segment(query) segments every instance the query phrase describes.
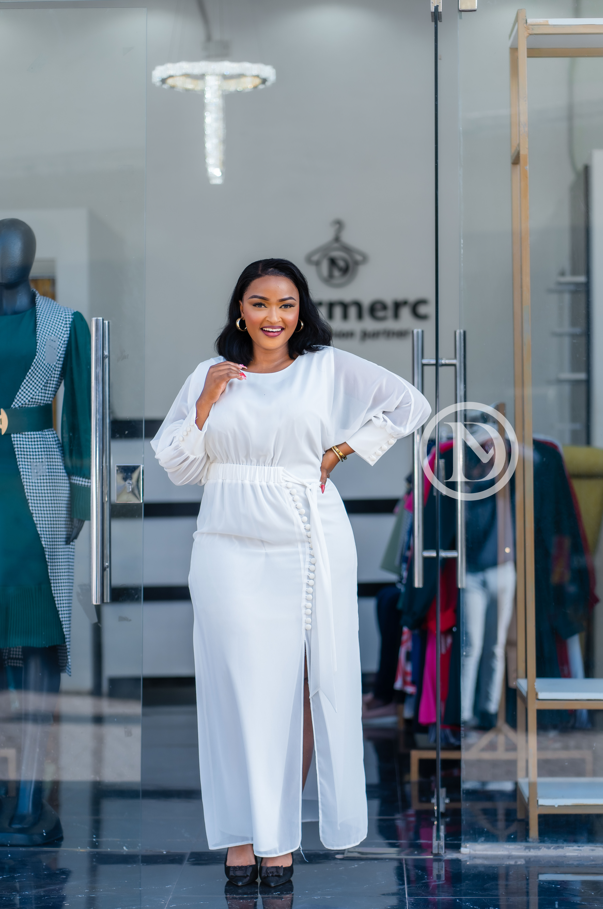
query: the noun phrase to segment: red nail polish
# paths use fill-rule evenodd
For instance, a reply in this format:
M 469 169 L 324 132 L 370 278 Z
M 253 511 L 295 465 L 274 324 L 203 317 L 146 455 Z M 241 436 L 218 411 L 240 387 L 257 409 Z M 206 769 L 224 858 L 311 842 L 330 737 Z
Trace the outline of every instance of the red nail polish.
M 321 490 L 324 495 L 325 489 L 325 484 L 321 484 Z

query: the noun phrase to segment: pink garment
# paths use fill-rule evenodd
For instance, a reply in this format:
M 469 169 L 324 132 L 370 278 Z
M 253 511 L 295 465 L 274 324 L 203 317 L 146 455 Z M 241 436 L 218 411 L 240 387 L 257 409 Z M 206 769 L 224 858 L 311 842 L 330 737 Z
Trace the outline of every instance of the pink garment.
M 419 723 L 423 725 L 429 725 L 436 722 L 436 634 L 428 629 L 422 691 L 418 719 Z M 441 636 L 441 704 L 440 711 L 442 716 L 448 693 L 449 671 L 451 652 L 452 636 L 451 632 L 443 632 Z

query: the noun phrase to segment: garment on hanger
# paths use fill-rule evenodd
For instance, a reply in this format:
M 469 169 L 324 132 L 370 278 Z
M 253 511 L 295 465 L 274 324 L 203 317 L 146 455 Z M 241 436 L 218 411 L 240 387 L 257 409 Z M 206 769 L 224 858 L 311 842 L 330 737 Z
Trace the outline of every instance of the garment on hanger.
M 385 587 L 378 593 L 376 601 L 376 615 L 381 641 L 378 667 L 372 693 L 374 698 L 388 705 L 393 701 L 402 631 L 399 619 L 399 602 L 401 594 L 401 583 Z M 412 527 L 412 517 L 404 507 L 406 496 L 402 496 L 394 510 L 396 518 L 381 564 L 381 568 L 394 574 L 401 574 L 401 562 L 408 545 Z
M 414 563 L 414 547 L 407 561 L 407 579 L 401 599 L 401 623 L 412 630 L 420 629 L 436 595 L 436 560 L 432 558 L 425 559 L 423 565 L 423 587 L 417 588 L 413 585 Z M 456 536 L 456 501 L 450 497 L 442 495 L 440 499 L 441 524 L 440 547 L 444 550 L 454 549 Z M 436 541 L 436 522 L 435 499 L 429 480 L 425 475 L 424 494 L 424 549 L 435 549 Z M 452 475 L 452 442 L 443 442 L 441 446 L 441 462 L 444 462 L 444 476 Z M 406 508 L 412 510 L 413 503 L 411 494 L 407 500 Z M 430 457 L 435 461 L 435 454 L 432 450 Z M 455 565 L 455 560 L 445 560 Z
M 434 559 L 424 559 L 424 584 L 422 588 L 415 588 L 412 580 L 414 571 L 414 555 L 411 544 L 408 555 L 401 560 L 406 572 L 406 581 L 401 599 L 401 622 L 413 632 L 412 647 L 413 681 L 417 687 L 414 721 L 415 729 L 426 724 L 420 718 L 432 717 L 435 723 L 435 621 L 436 567 Z M 442 564 L 442 600 L 441 604 L 442 632 L 456 627 L 456 610 L 458 593 L 456 585 L 456 560 L 447 558 Z M 442 549 L 455 549 L 456 527 L 456 501 L 450 497 L 442 496 L 440 500 L 441 516 L 441 528 L 440 545 Z M 434 550 L 436 540 L 435 499 L 429 478 L 425 475 L 424 494 L 424 548 Z M 451 638 L 444 641 L 446 656 L 441 661 L 442 681 L 445 669 L 446 675 L 447 697 L 451 697 L 452 689 L 460 688 L 460 676 L 448 680 L 449 661 L 454 632 Z M 444 463 L 444 476 L 450 476 L 452 472 L 452 441 L 446 441 L 440 444 L 441 459 Z M 433 448 L 429 455 L 429 462 L 433 471 L 435 461 L 435 452 Z M 412 510 L 412 494 L 407 499 L 406 508 Z M 445 710 L 446 699 L 443 699 L 441 710 Z
M 565 640 L 584 630 L 593 594 L 587 556 L 569 479 L 560 450 L 555 443 L 534 439 L 534 524 L 536 633 L 536 672 L 539 677 L 560 677 L 561 673 L 557 651 L 556 634 Z
M 434 632 L 428 632 L 426 643 L 423 683 L 418 715 L 419 725 L 428 726 L 436 723 L 436 669 L 437 665 L 436 636 Z M 444 715 L 448 693 L 450 660 L 453 635 L 449 631 L 441 634 L 441 645 L 440 649 L 441 657 L 440 670 L 441 674 L 440 685 L 441 694 L 440 713 Z
M 83 316 L 35 292 L 36 306 L 23 313 L 0 317 L 0 406 L 7 414 L 8 428 L 0 438 L 0 646 L 7 665 L 21 665 L 20 647 L 45 647 L 58 645 L 62 669 L 69 671 L 69 657 L 74 545 L 66 543 L 74 519 L 89 520 L 90 466 L 90 333 Z M 61 442 L 52 426 L 52 403 L 62 380 L 64 384 Z M 34 407 L 25 416 L 38 418 L 34 430 L 11 433 L 12 426 L 22 418 L 19 410 Z
M 516 582 L 515 566 L 512 561 L 496 565 L 479 572 L 467 572 L 466 585 L 462 600 L 464 643 L 461 675 L 462 703 L 462 718 L 464 722 L 470 721 L 474 715 L 480 715 L 480 702 L 484 704 L 482 710 L 494 717 L 499 707 L 505 664 L 505 649 L 507 634 L 513 611 Z M 485 659 L 486 663 L 480 676 L 484 687 L 483 695 L 476 704 L 476 693 L 480 663 Z M 490 635 L 486 635 L 488 618 L 493 626 Z
M 483 498 L 466 502 L 466 535 L 467 563 L 466 584 L 462 599 L 463 656 L 461 669 L 462 713 L 463 722 L 470 722 L 474 716 L 480 717 L 480 725 L 488 727 L 495 723 L 500 700 L 504 675 L 507 633 L 514 609 L 516 578 L 514 559 L 515 546 L 509 489 Z M 468 484 L 468 492 L 481 491 L 493 487 L 495 480 L 476 480 Z M 478 474 L 485 469 L 472 452 L 467 452 L 468 472 Z
M 400 576 L 402 561 L 412 535 L 412 513 L 405 507 L 408 496 L 408 491 L 398 502 L 394 509 L 395 522 L 386 547 L 380 566 L 384 570 Z
M 394 690 L 401 691 L 411 696 L 416 694 L 416 686 L 413 681 L 412 653 L 413 643 L 413 634 L 407 627 L 403 627 L 402 631 L 395 682 L 394 683 Z
M 373 697 L 386 704 L 391 703 L 394 697 L 395 683 L 402 630 L 399 618 L 399 611 L 400 589 L 398 585 L 388 585 L 378 593 L 376 603 L 377 619 L 381 641 L 379 663 L 373 686 Z
M 586 628 L 588 613 L 598 601 L 596 593 L 596 578 L 592 556 L 583 522 L 578 499 L 566 465 L 562 447 L 556 440 L 541 436 L 535 436 L 535 444 L 543 445 L 554 451 L 561 461 L 565 480 L 554 493 L 562 498 L 558 506 L 576 519 L 568 522 L 564 534 L 556 534 L 553 539 L 551 557 L 551 579 L 556 588 L 573 587 L 572 566 L 577 560 L 585 567 L 588 578 L 588 589 L 587 602 L 583 612 L 583 627 Z M 563 678 L 585 678 L 585 670 L 579 634 L 567 635 L 561 630 L 555 630 L 556 655 L 559 667 L 559 675 Z M 571 713 L 572 718 L 571 723 L 576 728 L 590 728 L 590 722 L 587 710 L 581 709 Z M 564 601 L 566 590 L 558 591 L 558 600 Z M 587 581 L 582 577 L 580 586 L 585 590 Z M 570 511 L 567 490 L 571 498 L 572 508 Z M 583 556 L 579 553 L 581 545 Z
M 452 560 L 447 560 L 442 569 L 440 622 L 441 636 L 441 714 L 443 715 L 448 694 L 450 661 L 452 641 L 452 628 L 456 625 L 457 604 L 456 563 Z M 436 722 L 436 602 L 434 598 L 423 625 L 427 632 L 422 690 L 419 705 L 418 721 L 422 725 L 428 725 Z
M 584 552 L 585 561 L 589 579 L 589 609 L 593 609 L 595 605 L 599 602 L 599 598 L 596 593 L 596 574 L 592 554 L 582 516 L 580 505 L 572 479 L 568 470 L 563 449 L 559 442 L 544 436 L 538 435 L 534 437 L 535 441 L 542 442 L 555 448 L 561 457 L 565 476 L 572 500 L 574 513 L 577 521 L 580 538 Z
M 596 600 L 594 589 L 592 563 L 560 448 L 554 441 L 534 439 L 534 484 L 537 675 L 547 677 L 561 677 L 556 635 L 565 641 L 584 630 L 588 611 Z M 474 713 L 476 682 L 483 688 L 481 702 L 488 713 L 496 714 L 504 668 L 504 646 L 513 608 L 515 582 L 513 533 L 515 489 L 513 479 L 510 485 L 504 550 L 511 550 L 501 556 L 497 549 L 497 505 L 495 496 L 467 504 L 467 587 L 463 594 L 465 617 L 465 655 L 457 660 L 452 656 L 448 702 L 453 703 L 452 690 L 460 687 L 460 673 L 463 672 L 463 687 L 468 693 L 463 709 L 465 720 Z M 424 588 L 406 584 L 401 603 L 403 624 L 412 629 L 420 629 L 435 595 L 435 560 L 424 560 Z M 453 549 L 455 544 L 455 503 L 450 497 L 441 496 L 441 547 Z M 426 480 L 424 516 L 425 548 L 435 548 L 435 505 Z M 421 668 L 418 701 L 422 700 L 427 634 L 422 634 Z M 443 453 L 446 477 L 452 474 L 451 452 Z M 486 654 L 482 648 L 488 625 L 490 629 Z M 412 556 L 408 561 L 409 579 L 413 571 Z M 559 717 L 547 716 L 547 720 L 559 722 Z M 456 713 L 446 709 L 447 720 Z M 405 507 L 413 508 L 411 496 Z M 488 609 L 493 617 L 487 622 Z

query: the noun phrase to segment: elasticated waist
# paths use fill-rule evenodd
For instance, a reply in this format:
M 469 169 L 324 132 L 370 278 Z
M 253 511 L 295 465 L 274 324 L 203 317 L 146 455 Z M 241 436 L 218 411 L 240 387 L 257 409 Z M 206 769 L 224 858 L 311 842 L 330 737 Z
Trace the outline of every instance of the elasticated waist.
M 262 484 L 283 484 L 284 478 L 283 468 L 276 466 L 230 464 L 213 462 L 209 470 L 208 482 L 222 482 Z
M 0 433 L 9 435 L 30 432 L 38 432 L 53 428 L 53 418 L 52 403 L 34 407 L 29 407 L 0 409 Z

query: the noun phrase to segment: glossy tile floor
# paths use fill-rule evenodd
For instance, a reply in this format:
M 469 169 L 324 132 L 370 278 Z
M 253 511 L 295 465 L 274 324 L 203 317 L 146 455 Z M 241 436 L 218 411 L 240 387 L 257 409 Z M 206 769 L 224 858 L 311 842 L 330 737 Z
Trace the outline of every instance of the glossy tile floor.
M 293 890 L 276 893 L 257 891 L 230 893 L 225 885 L 222 854 L 209 852 L 205 839 L 197 766 L 195 714 L 192 706 L 145 708 L 142 726 L 142 786 L 117 780 L 93 783 L 82 781 L 60 782 L 48 796 L 60 814 L 66 835 L 60 849 L 0 849 L 0 909 L 61 909 L 66 906 L 87 909 L 188 909 L 195 907 L 228 907 L 232 909 L 299 909 L 313 907 L 333 909 L 406 909 L 462 907 L 469 909 L 563 909 L 576 906 L 603 907 L 603 858 L 584 860 L 577 852 L 535 856 L 481 857 L 461 855 L 460 769 L 456 761 L 445 765 L 447 793 L 451 803 L 447 825 L 447 854 L 444 860 L 431 859 L 432 819 L 431 797 L 433 762 L 420 765 L 425 779 L 413 790 L 408 780 L 410 741 L 394 729 L 367 728 L 365 748 L 370 821 L 368 838 L 360 847 L 343 854 L 328 852 L 321 847 L 315 823 L 304 824 L 303 855 L 296 854 Z M 522 838 L 513 816 L 513 792 L 489 787 L 465 793 L 476 805 L 464 811 L 464 824 L 481 825 L 484 843 Z M 571 819 L 573 842 L 597 842 L 599 818 Z

